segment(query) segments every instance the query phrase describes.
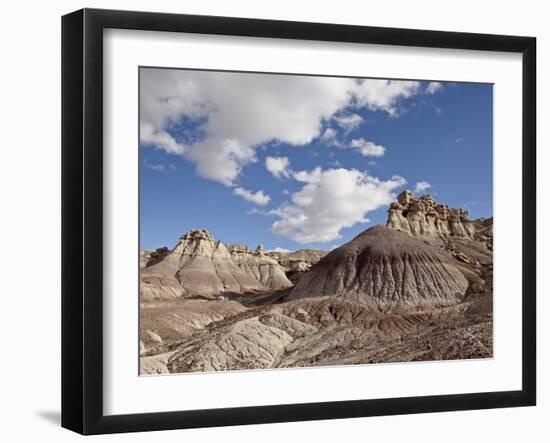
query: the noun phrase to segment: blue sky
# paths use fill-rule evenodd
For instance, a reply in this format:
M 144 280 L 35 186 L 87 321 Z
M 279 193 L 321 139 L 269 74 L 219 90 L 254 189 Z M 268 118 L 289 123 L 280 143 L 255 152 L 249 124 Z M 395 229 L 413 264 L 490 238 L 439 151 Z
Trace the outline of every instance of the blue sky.
M 395 195 L 405 189 L 415 190 L 419 183 L 441 203 L 468 208 L 472 218 L 492 215 L 492 84 L 370 80 L 158 69 L 140 70 L 140 239 L 142 248 L 173 247 L 181 235 L 193 228 L 206 228 L 225 243 L 244 243 L 254 248 L 259 242 L 269 249 L 281 248 L 291 250 L 307 247 L 329 249 L 348 241 L 370 226 L 385 223 L 387 206 Z

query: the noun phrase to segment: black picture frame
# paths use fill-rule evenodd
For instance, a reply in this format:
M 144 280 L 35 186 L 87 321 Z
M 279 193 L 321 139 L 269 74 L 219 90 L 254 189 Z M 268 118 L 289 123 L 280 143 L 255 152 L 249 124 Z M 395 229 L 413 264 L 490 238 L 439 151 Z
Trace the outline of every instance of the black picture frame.
M 417 30 L 207 16 L 83 9 L 64 16 L 62 20 L 62 426 L 82 434 L 96 434 L 311 420 L 526 406 L 536 405 L 536 114 L 536 38 Z M 324 41 L 507 52 L 522 54 L 523 77 L 522 120 L 523 189 L 522 238 L 522 389 L 514 391 L 465 393 L 461 394 L 278 405 L 122 415 L 103 415 L 103 301 L 102 297 L 103 237 L 103 110 L 103 30 L 108 28 Z

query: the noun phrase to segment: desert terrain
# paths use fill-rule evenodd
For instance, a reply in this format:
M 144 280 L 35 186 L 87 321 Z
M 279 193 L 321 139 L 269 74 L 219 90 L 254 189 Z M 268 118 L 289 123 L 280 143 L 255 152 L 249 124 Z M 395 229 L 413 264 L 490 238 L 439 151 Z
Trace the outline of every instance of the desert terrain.
M 194 229 L 182 236 L 173 249 L 162 247 L 153 251 L 142 250 L 140 258 L 140 374 L 150 374 L 299 367 L 390 362 L 490 358 L 493 352 L 493 283 L 493 218 L 470 220 L 468 211 L 437 203 L 431 195 L 414 196 L 410 191 L 403 191 L 389 207 L 387 224 L 369 228 L 347 243 L 333 250 L 302 249 L 292 252 L 268 252 L 261 245 L 253 250 L 241 244 L 226 244 L 204 229 Z

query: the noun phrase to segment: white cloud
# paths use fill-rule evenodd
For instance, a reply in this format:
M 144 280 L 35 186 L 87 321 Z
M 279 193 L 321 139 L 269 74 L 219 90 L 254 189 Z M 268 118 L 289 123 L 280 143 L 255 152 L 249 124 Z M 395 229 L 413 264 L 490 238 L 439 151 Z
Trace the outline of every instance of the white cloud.
M 318 167 L 310 171 L 306 171 L 306 170 L 295 172 L 293 176 L 295 180 L 305 183 L 315 183 L 319 182 L 322 176 L 322 171 L 320 167 Z
M 380 110 L 385 111 L 391 116 L 396 116 L 399 112 L 397 105 L 399 100 L 408 98 L 421 92 L 419 82 L 411 81 L 388 80 L 378 79 L 367 79 L 359 82 L 354 92 L 358 107 L 365 106 L 374 110 Z
M 152 163 L 146 158 L 143 163 L 145 167 L 157 172 L 162 172 L 175 171 L 176 167 L 172 164 L 167 165 L 163 164 L 156 164 Z
M 428 189 L 432 187 L 432 186 L 429 182 L 425 181 L 421 181 L 421 182 L 416 183 L 415 189 L 415 193 L 422 193 L 426 191 Z
M 339 141 L 337 137 L 338 135 L 337 131 L 335 129 L 328 127 L 330 128 L 326 128 L 321 137 L 321 141 L 328 145 L 335 146 L 340 148 L 344 148 L 346 146 L 340 141 Z
M 381 157 L 384 155 L 386 148 L 380 145 L 378 145 L 370 141 L 369 141 L 362 138 L 351 140 L 350 147 L 360 152 L 364 156 Z
M 141 69 L 140 74 L 141 141 L 170 153 L 179 155 L 196 164 L 198 174 L 229 186 L 235 185 L 243 168 L 256 160 L 255 150 L 261 145 L 275 141 L 297 146 L 307 144 L 319 136 L 324 123 L 336 115 L 347 115 L 353 109 L 366 108 L 384 111 L 391 115 L 397 115 L 399 101 L 422 92 L 418 82 L 343 78 L 312 77 L 281 75 L 157 69 Z M 358 117 L 352 117 L 342 123 L 349 126 L 355 124 Z
M 163 150 L 169 153 L 182 155 L 185 151 L 185 147 L 179 143 L 167 132 L 163 130 L 157 130 L 149 123 L 144 123 L 140 125 L 140 139 L 141 143 L 153 145 L 155 147 Z
M 326 142 L 331 142 L 336 139 L 337 132 L 332 128 L 326 128 L 321 137 L 322 140 Z
M 334 119 L 339 126 L 348 132 L 353 130 L 360 126 L 363 121 L 363 119 L 360 115 L 352 113 L 353 114 L 348 114 L 334 117 Z
M 197 173 L 202 176 L 222 183 L 228 186 L 233 185 L 245 165 L 256 162 L 255 150 L 248 145 L 244 144 L 237 139 L 215 139 L 213 138 L 208 141 L 200 142 L 192 146 L 186 156 L 197 164 Z
M 283 253 L 288 253 L 293 251 L 284 248 L 278 247 L 275 248 L 267 251 L 268 252 L 273 252 L 278 253 L 276 252 Z
M 431 82 L 427 85 L 426 89 L 426 93 L 430 94 L 434 94 L 440 90 L 441 90 L 443 86 L 442 85 L 440 82 Z
M 387 205 L 393 201 L 395 197 L 393 191 L 406 183 L 405 179 L 396 175 L 389 180 L 384 181 L 354 169 L 333 169 L 323 170 L 317 168 L 312 171 L 300 171 L 295 174 L 295 178 L 305 183 L 302 189 L 292 195 L 291 202 L 269 212 L 280 218 L 272 224 L 272 233 L 289 238 L 299 243 L 326 242 L 333 241 L 341 237 L 341 230 L 352 226 L 358 223 L 367 223 L 366 213 Z
M 243 198 L 247 201 L 254 203 L 258 205 L 266 205 L 271 200 L 270 197 L 261 190 L 257 191 L 256 193 L 252 193 L 252 192 L 241 187 L 238 187 L 233 190 L 233 194 L 234 194 Z
M 327 128 L 320 139 L 327 144 L 333 146 L 343 149 L 354 149 L 364 156 L 381 157 L 385 154 L 386 149 L 385 147 L 374 143 L 363 138 L 354 139 L 348 143 L 343 143 L 337 139 L 337 131 L 331 128 Z
M 266 168 L 271 174 L 277 178 L 289 178 L 292 172 L 289 167 L 289 161 L 287 157 L 274 157 L 268 156 L 265 161 Z

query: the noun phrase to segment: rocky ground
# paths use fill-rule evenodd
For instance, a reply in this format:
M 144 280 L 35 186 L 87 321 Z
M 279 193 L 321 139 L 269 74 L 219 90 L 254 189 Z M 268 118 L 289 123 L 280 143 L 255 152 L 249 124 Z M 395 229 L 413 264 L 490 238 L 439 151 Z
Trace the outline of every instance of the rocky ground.
M 224 245 L 205 230 L 192 231 L 184 236 L 173 250 L 162 248 L 142 255 L 140 326 L 141 374 L 150 374 L 247 369 L 479 358 L 492 358 L 492 219 L 468 220 L 468 212 L 439 205 L 428 195 L 417 199 L 410 193 L 402 193 L 389 210 L 388 225 L 371 228 L 334 251 L 303 250 L 292 253 L 269 253 L 259 247 L 253 251 L 242 245 Z

